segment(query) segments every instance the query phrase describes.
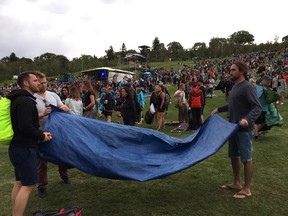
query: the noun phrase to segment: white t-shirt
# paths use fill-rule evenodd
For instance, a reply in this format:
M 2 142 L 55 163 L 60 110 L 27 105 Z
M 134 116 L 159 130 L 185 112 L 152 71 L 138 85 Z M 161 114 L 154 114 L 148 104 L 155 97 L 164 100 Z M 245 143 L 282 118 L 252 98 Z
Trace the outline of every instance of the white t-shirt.
M 272 88 L 277 88 L 278 86 L 278 77 L 276 76 L 274 76 L 272 80 Z
M 182 99 L 182 103 L 187 103 L 186 96 L 185 97 L 185 92 L 181 90 L 178 89 L 178 90 L 173 94 L 178 96 L 174 96 L 177 98 L 175 99 L 181 101 Z
M 45 111 L 46 107 L 50 105 L 50 104 L 55 106 L 60 107 L 64 105 L 61 100 L 59 96 L 55 93 L 54 92 L 46 91 L 45 94 L 45 98 L 42 97 L 36 93 L 35 92 L 34 97 L 36 97 L 36 105 L 38 112 L 38 113 L 42 113 Z M 39 119 L 40 127 L 41 130 L 44 130 L 45 124 L 47 120 L 48 116 L 42 117 L 44 118 Z
M 70 109 L 69 113 L 82 116 L 83 114 L 83 104 L 81 100 L 79 100 L 77 101 L 71 98 L 67 98 L 65 101 L 65 105 L 69 107 Z
M 215 80 L 212 78 L 211 78 L 207 81 L 209 82 L 208 87 L 209 88 L 214 88 Z

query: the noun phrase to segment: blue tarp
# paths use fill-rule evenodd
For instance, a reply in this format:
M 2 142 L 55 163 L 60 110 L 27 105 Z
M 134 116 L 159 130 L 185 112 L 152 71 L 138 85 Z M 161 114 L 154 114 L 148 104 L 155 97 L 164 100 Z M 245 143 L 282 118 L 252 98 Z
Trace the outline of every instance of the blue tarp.
M 40 156 L 48 161 L 77 168 L 92 175 L 100 177 L 113 179 L 145 181 L 163 177 L 180 171 L 196 164 L 217 152 L 225 143 L 233 133 L 237 130 L 238 126 L 228 122 L 217 115 L 209 117 L 199 129 L 192 134 L 185 138 L 181 139 L 169 136 L 161 132 L 143 128 L 105 122 L 61 112 L 52 112 L 46 124 L 45 130 L 52 132 L 53 136 L 52 141 L 42 144 L 40 148 Z

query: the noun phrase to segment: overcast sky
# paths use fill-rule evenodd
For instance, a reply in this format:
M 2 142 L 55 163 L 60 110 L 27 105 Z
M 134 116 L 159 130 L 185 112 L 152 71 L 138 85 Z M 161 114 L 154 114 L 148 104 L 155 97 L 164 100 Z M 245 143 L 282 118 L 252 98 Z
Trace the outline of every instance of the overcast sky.
M 283 36 L 288 35 L 287 20 L 287 11 L 288 1 L 282 0 L 264 0 L 260 1 L 252 0 L 136 0 L 0 0 L 0 59 L 9 55 L 13 52 L 19 57 L 33 58 L 47 52 L 65 56 L 70 59 L 79 57 L 83 54 L 100 57 L 105 55 L 105 51 L 112 45 L 115 51 L 119 51 L 123 42 L 127 49 L 134 49 L 139 52 L 138 46 L 143 45 L 152 46 L 152 42 L 156 36 L 166 45 L 174 41 L 181 43 L 185 49 L 191 48 L 197 42 L 205 42 L 207 46 L 212 37 L 222 37 L 227 38 L 233 33 L 241 30 L 245 30 L 254 35 L 256 44 L 272 41 L 278 35 L 280 43 Z

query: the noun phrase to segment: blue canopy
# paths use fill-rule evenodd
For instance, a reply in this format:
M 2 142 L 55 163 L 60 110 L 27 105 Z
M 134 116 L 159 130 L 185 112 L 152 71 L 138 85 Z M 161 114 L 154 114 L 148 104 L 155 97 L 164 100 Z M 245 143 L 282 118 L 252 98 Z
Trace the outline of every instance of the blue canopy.
M 163 177 L 178 172 L 191 166 L 207 158 L 217 152 L 225 143 L 233 133 L 237 130 L 238 126 L 230 123 L 216 115 L 209 117 L 199 129 L 192 134 L 185 138 L 181 139 L 169 136 L 161 132 L 143 128 L 110 123 L 61 112 L 52 112 L 46 124 L 45 130 L 52 132 L 53 136 L 52 140 L 41 145 L 40 150 L 40 155 L 43 159 L 55 163 L 75 167 L 89 174 L 100 177 L 114 179 L 145 181 Z

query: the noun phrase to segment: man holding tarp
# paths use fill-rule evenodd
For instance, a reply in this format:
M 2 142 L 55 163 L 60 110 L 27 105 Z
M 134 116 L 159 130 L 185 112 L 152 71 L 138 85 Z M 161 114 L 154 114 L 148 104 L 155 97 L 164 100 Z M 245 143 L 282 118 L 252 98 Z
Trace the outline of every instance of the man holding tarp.
M 44 130 L 45 125 L 48 118 L 48 116 L 51 112 L 51 105 L 59 107 L 62 110 L 68 112 L 69 108 L 63 104 L 60 98 L 57 94 L 53 92 L 47 91 L 47 82 L 46 75 L 40 72 L 37 72 L 36 76 L 40 84 L 39 85 L 39 91 L 33 95 L 36 99 L 37 104 L 36 106 L 38 111 L 39 117 L 40 129 Z M 46 195 L 46 187 L 48 183 L 47 165 L 47 161 L 46 161 L 39 157 L 38 160 L 38 175 L 39 179 L 38 190 L 38 196 L 43 199 Z M 59 165 L 58 167 L 59 167 L 58 171 L 61 178 L 65 184 L 70 184 L 70 179 L 68 178 L 68 174 L 67 167 Z
M 39 123 L 38 112 L 36 106 L 36 98 L 32 95 L 39 91 L 39 81 L 38 81 L 35 73 L 31 72 L 24 72 L 19 74 L 17 82 L 21 89 L 10 93 L 7 98 L 11 99 L 11 106 L 10 110 L 11 116 L 11 120 L 14 134 L 9 147 L 9 156 L 14 168 L 16 180 L 12 192 L 12 206 L 13 216 L 23 216 L 31 192 L 38 181 L 37 174 L 37 158 L 38 148 L 40 141 L 48 141 L 52 139 L 52 134 L 48 132 L 39 131 Z
M 233 198 L 242 199 L 253 196 L 252 195 L 250 186 L 253 172 L 252 153 L 252 146 L 254 123 L 261 113 L 261 106 L 254 87 L 247 80 L 248 67 L 244 62 L 236 61 L 231 67 L 231 80 L 235 82 L 230 94 L 228 104 L 213 110 L 211 114 L 215 114 L 219 112 L 229 112 L 229 121 L 233 123 L 239 123 L 241 127 L 240 127 L 239 131 L 234 134 L 229 141 L 228 155 L 231 159 L 234 181 L 232 184 L 226 184 L 221 186 L 222 189 L 236 189 L 240 190 L 238 193 L 234 194 Z M 243 188 L 240 182 L 240 176 L 241 160 L 244 165 L 244 172 L 245 182 Z

